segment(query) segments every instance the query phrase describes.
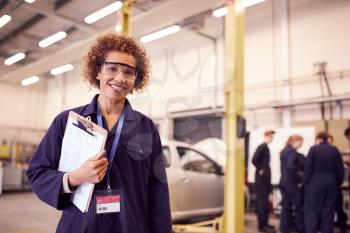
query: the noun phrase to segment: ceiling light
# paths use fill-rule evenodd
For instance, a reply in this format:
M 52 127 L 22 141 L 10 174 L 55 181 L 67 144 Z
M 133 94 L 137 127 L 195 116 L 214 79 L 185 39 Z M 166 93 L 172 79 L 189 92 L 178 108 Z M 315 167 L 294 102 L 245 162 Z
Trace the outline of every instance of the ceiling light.
M 18 53 L 6 59 L 4 63 L 6 65 L 11 65 L 25 58 L 25 54 L 23 53 Z
M 157 39 L 165 37 L 180 31 L 181 29 L 181 27 L 177 25 L 172 25 L 174 26 L 171 26 L 153 33 L 146 35 L 141 37 L 140 40 L 143 43 L 147 43 Z
M 67 33 L 63 31 L 61 31 L 59 32 L 54 34 L 44 39 L 39 42 L 39 46 L 43 48 L 48 46 L 66 37 L 67 35 Z
M 217 17 L 221 17 L 227 14 L 227 7 L 223 7 L 221 8 L 220 8 L 216 10 L 214 10 L 212 14 L 213 14 L 213 16 Z
M 0 17 L 0 29 L 2 27 L 6 24 L 11 20 L 11 16 L 9 15 L 2 15 L 4 16 Z
M 30 4 L 36 1 L 37 0 L 25 0 L 25 2 Z
M 27 86 L 35 83 L 39 81 L 39 77 L 37 76 L 34 76 L 27 78 L 21 81 L 21 85 L 23 86 Z
M 213 11 L 213 16 L 217 17 L 221 17 L 226 15 L 227 13 L 227 7 L 223 7 Z M 244 0 L 243 4 L 245 8 L 258 4 L 267 0 Z
M 62 66 L 61 66 L 51 69 L 50 73 L 53 75 L 58 75 L 65 72 L 72 70 L 74 67 L 74 66 L 70 64 L 66 64 Z
M 115 30 L 118 34 L 119 33 L 122 31 L 122 26 L 123 25 L 120 24 L 116 25 Z
M 85 17 L 84 21 L 88 24 L 91 24 L 109 15 L 114 12 L 118 11 L 122 6 L 122 2 L 118 1 L 115 2 L 91 14 L 86 17 Z
M 258 4 L 265 1 L 266 0 L 244 0 L 243 4 L 245 8 Z

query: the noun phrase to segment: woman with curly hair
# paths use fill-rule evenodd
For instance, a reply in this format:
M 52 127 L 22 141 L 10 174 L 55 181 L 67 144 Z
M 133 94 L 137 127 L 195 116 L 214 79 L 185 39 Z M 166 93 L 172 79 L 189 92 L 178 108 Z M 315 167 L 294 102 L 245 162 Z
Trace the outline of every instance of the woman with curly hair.
M 124 35 L 110 33 L 98 37 L 85 54 L 83 66 L 84 78 L 92 87 L 99 89 L 99 94 L 94 97 L 90 104 L 62 112 L 54 120 L 37 149 L 30 163 L 27 173 L 32 189 L 41 200 L 59 210 L 63 210 L 56 232 L 67 233 L 171 233 L 171 219 L 168 186 L 162 154 L 162 148 L 159 134 L 152 120 L 137 111 L 133 110 L 126 96 L 134 90 L 140 92 L 148 84 L 150 72 L 149 60 L 145 51 L 134 39 Z M 73 111 L 85 117 L 90 117 L 92 121 L 107 129 L 108 135 L 104 152 L 94 156 L 77 169 L 66 173 L 58 171 L 62 142 L 69 111 Z M 95 183 L 94 193 L 87 212 L 83 213 L 70 201 L 71 196 L 79 185 L 85 183 Z M 108 196 L 108 192 L 118 194 L 120 206 L 120 210 L 100 211 L 96 207 L 100 196 Z

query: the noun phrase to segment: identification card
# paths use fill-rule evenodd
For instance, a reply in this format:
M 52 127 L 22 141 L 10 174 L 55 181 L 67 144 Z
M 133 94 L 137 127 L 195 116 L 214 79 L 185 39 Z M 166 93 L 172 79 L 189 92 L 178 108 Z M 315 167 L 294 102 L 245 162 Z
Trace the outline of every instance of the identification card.
M 120 191 L 116 190 L 111 190 L 110 192 L 106 191 L 98 191 L 95 195 L 95 213 L 98 214 L 116 213 L 120 213 L 121 209 L 121 195 Z

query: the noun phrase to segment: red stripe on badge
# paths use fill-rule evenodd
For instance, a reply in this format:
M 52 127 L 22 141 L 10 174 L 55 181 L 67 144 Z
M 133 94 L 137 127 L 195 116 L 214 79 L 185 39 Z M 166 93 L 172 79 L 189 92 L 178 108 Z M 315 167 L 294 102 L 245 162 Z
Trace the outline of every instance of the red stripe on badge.
M 120 195 L 116 195 L 118 196 L 108 196 L 96 197 L 96 203 L 99 204 L 109 203 L 116 202 L 120 202 Z

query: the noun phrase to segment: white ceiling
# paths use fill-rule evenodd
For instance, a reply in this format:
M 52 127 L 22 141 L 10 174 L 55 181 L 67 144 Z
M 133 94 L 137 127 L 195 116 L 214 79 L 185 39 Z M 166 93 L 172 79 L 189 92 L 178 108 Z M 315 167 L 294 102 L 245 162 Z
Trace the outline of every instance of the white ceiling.
M 12 20 L 0 29 L 0 82 L 18 84 L 25 78 L 35 74 L 42 74 L 48 72 L 50 68 L 77 60 L 95 35 L 114 28 L 117 21 L 117 14 L 110 15 L 91 25 L 84 23 L 84 18 L 91 13 L 115 1 L 112 0 L 38 0 L 29 5 L 22 0 L 0 0 L 0 16 L 8 14 L 12 15 Z M 183 25 L 188 33 L 199 33 L 213 37 L 220 37 L 223 33 L 222 19 L 211 17 L 211 11 L 221 6 L 223 0 L 138 0 L 133 7 L 132 25 L 133 35 L 137 37 L 176 23 Z M 40 48 L 37 43 L 44 38 L 61 30 L 67 32 L 68 36 L 59 42 L 46 48 Z M 26 52 L 26 58 L 11 66 L 4 65 L 4 59 L 18 52 Z

